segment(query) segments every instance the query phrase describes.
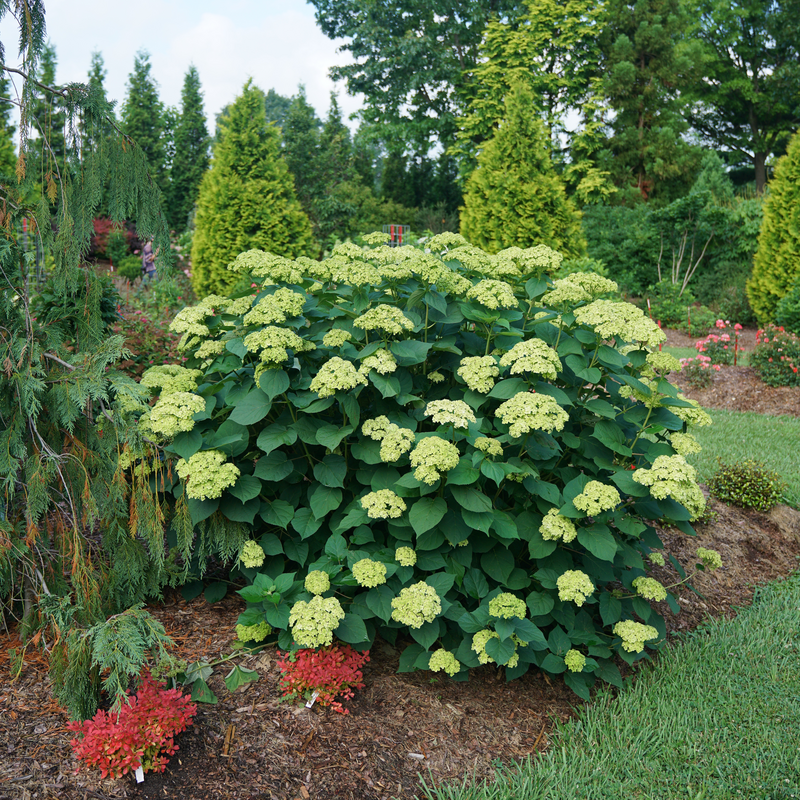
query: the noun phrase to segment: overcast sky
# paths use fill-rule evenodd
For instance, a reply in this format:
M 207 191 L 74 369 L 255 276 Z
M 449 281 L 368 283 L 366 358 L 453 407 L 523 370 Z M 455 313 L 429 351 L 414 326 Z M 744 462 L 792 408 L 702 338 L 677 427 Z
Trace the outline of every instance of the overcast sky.
M 134 3 L 117 0 L 45 0 L 48 36 L 57 49 L 57 82 L 86 81 L 92 52 L 99 49 L 104 58 L 107 71 L 106 86 L 109 98 L 122 103 L 136 52 L 143 48 L 151 53 L 152 73 L 159 85 L 162 102 L 179 107 L 182 82 L 191 62 L 198 68 L 211 129 L 215 115 L 239 93 L 248 76 L 261 88 L 289 96 L 295 94 L 300 83 L 305 84 L 309 100 L 322 118 L 326 114 L 331 90 L 338 91 L 340 105 L 345 116 L 359 108 L 359 100 L 348 96 L 343 85 L 336 85 L 328 77 L 329 67 L 349 61 L 348 54 L 336 54 L 339 43 L 329 40 L 316 26 L 313 7 L 301 0 L 138 0 Z M 15 21 L 8 15 L 0 26 L 0 39 L 6 47 L 7 64 L 14 67 L 18 37 Z

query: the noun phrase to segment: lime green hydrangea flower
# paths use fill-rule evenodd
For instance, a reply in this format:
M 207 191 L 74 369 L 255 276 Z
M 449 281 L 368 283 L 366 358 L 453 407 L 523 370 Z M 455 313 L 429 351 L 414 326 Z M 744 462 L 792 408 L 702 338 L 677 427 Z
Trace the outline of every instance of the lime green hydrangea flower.
M 193 415 L 205 410 L 205 399 L 192 393 L 186 392 L 174 392 L 166 395 L 161 395 L 155 405 L 140 418 L 139 424 L 142 429 L 170 438 L 181 432 L 191 431 L 195 424 Z
M 397 495 L 394 491 L 387 489 L 382 489 L 369 493 L 360 499 L 361 505 L 367 512 L 367 516 L 372 519 L 387 519 L 391 518 L 395 519 L 401 517 L 407 507 L 403 499 Z
M 565 664 L 571 672 L 582 672 L 586 662 L 585 656 L 579 651 L 571 648 L 565 655 L 564 658 Z
M 393 355 L 386 349 L 380 349 L 370 356 L 363 359 L 359 370 L 362 374 L 367 375 L 372 369 L 382 375 L 389 374 L 395 372 L 397 368 L 397 362 Z
M 460 672 L 462 666 L 453 653 L 441 648 L 431 654 L 429 662 L 429 669 L 434 672 L 444 671 L 452 677 Z
M 518 437 L 536 430 L 540 430 L 550 433 L 562 430 L 569 417 L 567 413 L 559 406 L 556 400 L 548 395 L 538 394 L 527 392 L 519 392 L 497 408 L 495 414 L 501 421 L 509 426 L 509 432 L 512 437 Z
M 688 433 L 671 432 L 668 437 L 671 445 L 678 455 L 685 456 L 701 452 L 702 448 L 694 436 Z
M 613 632 L 622 639 L 622 647 L 628 652 L 642 652 L 646 642 L 658 638 L 658 632 L 656 628 L 629 620 L 616 623 L 613 628 Z
M 429 372 L 427 376 L 429 380 L 433 383 L 440 383 L 444 381 L 445 377 L 438 371 L 434 370 L 434 371 Z
M 386 416 L 382 415 L 375 418 L 365 420 L 362 426 L 362 433 L 367 436 L 376 441 L 381 441 L 389 430 L 393 424 Z
M 290 612 L 289 623 L 291 627 L 294 642 L 301 647 L 314 648 L 331 645 L 333 637 L 333 632 L 346 615 L 336 597 L 324 598 L 317 594 L 309 602 L 299 601 L 294 604 Z
M 415 565 L 417 561 L 417 553 L 410 547 L 404 546 L 396 549 L 395 554 L 395 560 L 402 566 L 406 567 Z
M 494 456 L 501 456 L 503 452 L 502 444 L 497 440 L 487 437 L 478 437 L 474 443 L 474 447 L 487 455 Z
M 714 550 L 703 548 L 698 548 L 696 554 L 706 568 L 712 570 L 716 569 L 722 566 L 722 559 L 720 553 Z
M 265 552 L 257 542 L 251 540 L 245 543 L 240 553 L 239 558 L 246 568 L 252 568 L 259 567 L 263 564 L 265 557 Z
M 530 339 L 514 344 L 511 350 L 502 356 L 500 360 L 500 365 L 506 367 L 511 366 L 510 374 L 516 374 L 531 373 L 539 375 L 549 380 L 555 380 L 558 372 L 562 370 L 562 365 L 557 352 L 539 339 Z
M 321 570 L 314 570 L 309 572 L 305 579 L 304 584 L 305 590 L 314 595 L 322 595 L 330 589 L 331 586 L 329 574 Z
M 512 287 L 508 284 L 502 281 L 490 279 L 486 279 L 478 282 L 467 291 L 467 298 L 474 300 L 485 307 L 494 310 L 499 308 L 506 309 L 517 308 L 519 304 Z
M 334 329 L 327 332 L 323 337 L 322 341 L 324 346 L 337 349 L 352 339 L 352 334 L 346 330 L 338 329 Z
M 427 243 L 427 247 L 434 253 L 442 253 L 452 249 L 460 247 L 468 244 L 467 240 L 460 234 L 451 232 L 445 232 L 435 235 L 430 238 Z
M 415 440 L 415 436 L 412 430 L 392 424 L 381 441 L 380 456 L 381 460 L 385 463 L 394 463 L 410 450 L 413 445 Z
M 678 372 L 681 368 L 680 361 L 671 354 L 663 352 L 648 353 L 646 357 L 646 362 L 642 370 L 642 374 L 648 377 L 652 378 L 658 375 L 666 375 L 672 372 Z
M 262 297 L 243 317 L 243 323 L 248 326 L 255 325 L 268 325 L 278 323 L 284 323 L 289 317 L 300 316 L 305 302 L 305 297 L 286 288 L 279 288 L 273 294 Z
M 577 531 L 573 522 L 569 519 L 559 514 L 559 510 L 555 508 L 551 508 L 544 517 L 539 530 L 544 540 L 562 540 L 566 543 L 573 541 L 577 535 Z
M 595 516 L 604 511 L 613 509 L 621 502 L 621 498 L 616 488 L 598 481 L 591 481 L 585 486 L 583 491 L 573 499 L 573 505 L 588 516 Z
M 573 601 L 578 607 L 582 606 L 587 598 L 594 592 L 595 588 L 588 575 L 580 570 L 569 570 L 560 575 L 556 582 L 559 594 L 559 599 L 563 601 Z
M 390 240 L 390 233 L 384 233 L 375 231 L 375 232 L 362 235 L 362 240 L 367 244 L 372 246 L 384 244 Z
M 419 258 L 414 262 L 414 270 L 423 280 L 431 286 L 435 286 L 441 293 L 462 296 L 472 289 L 472 284 L 468 279 L 452 270 L 433 257 Z
M 476 633 L 473 637 L 471 648 L 477 655 L 480 664 L 497 663 L 486 651 L 486 645 L 491 639 L 500 638 L 498 633 L 489 629 L 485 629 Z M 519 654 L 516 648 L 520 645 L 524 646 L 528 643 L 521 642 L 513 633 L 511 639 L 515 642 L 515 651 L 506 664 L 506 667 L 513 668 L 517 666 L 519 662 Z
M 558 270 L 563 260 L 563 255 L 545 245 L 541 244 L 533 247 L 523 249 L 515 246 L 510 247 L 500 251 L 497 255 L 503 258 L 512 260 L 516 263 L 520 273 L 524 276 L 531 274 L 538 276 L 544 273 L 551 274 Z
M 678 393 L 678 398 L 687 401 L 693 405 L 690 407 L 671 407 L 670 411 L 689 426 L 705 427 L 712 424 L 712 420 L 709 414 L 701 408 L 699 402 L 685 397 L 682 393 Z
M 397 308 L 384 304 L 380 304 L 364 313 L 353 321 L 353 325 L 366 331 L 377 330 L 389 335 L 399 335 L 405 332 L 414 330 L 414 323 Z
M 231 301 L 224 311 L 225 315 L 241 316 L 251 309 L 254 297 L 247 295 Z
M 471 390 L 485 394 L 491 391 L 495 383 L 494 379 L 499 375 L 499 369 L 494 356 L 488 356 L 467 357 L 462 359 L 457 373 Z
M 362 587 L 371 588 L 384 584 L 386 580 L 387 569 L 384 563 L 368 558 L 360 560 L 353 564 L 351 572 L 356 580 Z
M 253 641 L 256 642 L 264 640 L 272 631 L 271 625 L 263 621 L 257 624 L 248 626 L 237 624 L 235 628 L 237 639 L 241 642 Z
M 419 481 L 432 485 L 441 477 L 441 472 L 445 472 L 455 468 L 459 462 L 460 456 L 457 446 L 437 436 L 430 436 L 423 439 L 415 446 L 410 455 L 411 466 L 416 468 L 413 476 Z
M 290 349 L 296 352 L 302 352 L 317 349 L 313 343 L 304 341 L 301 337 L 289 329 L 275 326 L 266 326 L 245 336 L 243 343 L 246 349 L 250 352 L 259 353 L 260 360 L 265 363 L 282 364 L 288 359 L 288 350 Z
M 663 554 L 655 552 L 648 555 L 648 560 L 654 565 L 663 567 L 665 564 L 665 560 Z
M 648 346 L 653 347 L 666 340 L 666 335 L 643 311 L 630 303 L 605 300 L 595 300 L 592 302 L 574 311 L 577 323 L 593 328 L 602 339 L 620 339 L 626 342 L 640 342 Z
M 566 279 L 558 279 L 554 281 L 554 288 L 542 296 L 542 303 L 550 307 L 572 306 L 591 300 L 591 294 L 578 284 Z
M 649 408 L 656 408 L 660 406 L 665 395 L 659 392 L 657 381 L 653 380 L 642 375 L 638 380 L 646 389 L 625 385 L 618 390 L 621 397 L 630 398 L 642 403 Z
M 442 611 L 441 600 L 435 590 L 425 582 L 421 581 L 413 585 L 402 589 L 397 597 L 391 601 L 392 610 L 392 619 L 409 627 L 417 629 L 427 622 L 432 622 Z
M 666 588 L 658 581 L 653 578 L 647 577 L 638 577 L 632 581 L 633 588 L 640 597 L 657 602 L 665 600 L 667 596 Z
M 618 286 L 616 282 L 590 271 L 589 273 L 572 273 L 566 276 L 566 280 L 571 283 L 578 285 L 593 297 L 599 297 L 605 294 L 618 291 Z
M 634 471 L 632 475 L 633 480 L 645 486 L 649 486 L 651 495 L 657 499 L 673 498 L 677 502 L 682 504 L 692 515 L 693 520 L 699 517 L 705 508 L 705 499 L 696 481 L 696 470 L 686 462 L 684 456 L 680 455 L 668 456 L 657 456 L 650 469 L 641 468 Z
M 378 286 L 381 282 L 381 275 L 375 267 L 363 261 L 358 261 L 340 256 L 335 256 L 324 262 L 330 273 L 329 279 L 335 283 L 353 286 Z
M 442 425 L 452 424 L 457 428 L 467 428 L 469 423 L 477 421 L 472 410 L 465 402 L 458 400 L 454 401 L 446 400 L 437 400 L 428 403 L 425 408 L 424 412 L 424 416 L 430 416 L 433 422 Z
M 294 263 L 288 259 L 259 249 L 251 249 L 238 255 L 235 260 L 228 265 L 228 270 L 241 274 L 251 274 L 255 277 L 268 278 L 278 281 L 283 281 L 296 284 L 302 281 L 302 272 L 298 270 Z
M 493 616 L 505 619 L 515 618 L 524 619 L 527 613 L 527 608 L 525 601 L 510 593 L 504 592 L 489 600 L 489 614 Z
M 142 374 L 140 385 L 152 390 L 161 389 L 160 395 L 166 395 L 178 392 L 192 393 L 197 387 L 198 382 L 203 374 L 201 370 L 193 369 L 188 369 L 178 365 L 159 365 L 148 369 Z
M 208 327 L 204 324 L 205 319 L 209 316 L 209 310 L 204 305 L 188 306 L 178 312 L 168 328 L 175 333 L 187 334 L 198 337 L 207 337 L 210 331 Z
M 206 450 L 194 454 L 187 460 L 180 458 L 176 464 L 176 470 L 180 478 L 187 482 L 187 497 L 200 500 L 219 498 L 225 489 L 235 484 L 240 474 L 240 470 L 234 464 L 227 462 L 225 453 L 217 450 Z
M 333 357 L 322 365 L 310 385 L 310 390 L 316 392 L 320 398 L 332 396 L 338 391 L 354 389 L 357 385 L 367 385 L 367 379 L 355 367 L 352 363 L 338 357 Z
M 223 353 L 226 349 L 224 341 L 211 340 L 207 340 L 202 343 L 195 353 L 195 357 L 199 359 L 208 359 L 203 366 L 209 366 L 213 358 Z

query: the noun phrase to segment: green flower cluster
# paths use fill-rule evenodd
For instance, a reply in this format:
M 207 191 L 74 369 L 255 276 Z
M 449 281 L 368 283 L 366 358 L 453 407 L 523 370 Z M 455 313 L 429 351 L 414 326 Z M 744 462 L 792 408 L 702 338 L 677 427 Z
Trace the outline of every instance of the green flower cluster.
M 194 454 L 187 460 L 180 458 L 176 464 L 176 470 L 178 474 L 187 484 L 186 493 L 189 498 L 203 500 L 221 497 L 223 490 L 235 484 L 240 474 L 239 468 L 233 464 L 226 461 L 225 453 L 215 450 L 206 450 Z
M 567 570 L 556 581 L 559 597 L 563 601 L 573 601 L 579 607 L 583 605 L 585 601 L 594 591 L 595 587 L 587 574 L 579 570 Z
M 429 669 L 434 672 L 444 671 L 452 677 L 460 672 L 462 666 L 453 653 L 441 648 L 431 654 L 429 662 Z
M 649 408 L 656 408 L 660 406 L 664 396 L 658 390 L 658 385 L 656 381 L 641 375 L 639 381 L 645 389 L 632 386 L 622 386 L 619 390 L 620 397 L 631 398 L 642 403 Z
M 665 566 L 665 560 L 663 554 L 659 553 L 652 553 L 648 555 L 648 559 L 653 565 L 660 566 Z
M 694 519 L 700 516 L 705 508 L 705 499 L 696 481 L 696 470 L 686 462 L 684 456 L 680 455 L 668 456 L 664 455 L 656 457 L 650 469 L 641 468 L 634 471 L 632 477 L 636 482 L 649 487 L 651 495 L 657 499 L 663 499 L 669 497 L 682 504 L 692 515 Z
M 666 335 L 643 311 L 630 303 L 605 300 L 596 300 L 586 305 L 576 309 L 574 313 L 577 322 L 591 327 L 604 339 L 616 339 L 628 342 L 639 342 L 651 348 L 666 340 Z
M 373 419 L 365 421 L 362 426 L 362 432 L 374 440 L 381 442 L 380 457 L 383 462 L 392 463 L 398 460 L 411 449 L 416 438 L 413 431 L 390 422 L 384 415 Z
M 346 330 L 340 329 L 333 329 L 324 334 L 322 341 L 324 346 L 332 348 L 339 348 L 352 339 L 352 334 Z
M 249 352 L 258 353 L 262 362 L 277 365 L 282 364 L 289 358 L 288 349 L 298 352 L 310 351 L 316 348 L 314 344 L 306 341 L 289 329 L 275 326 L 266 326 L 255 332 L 248 334 L 243 341 L 245 347 Z
M 474 443 L 476 449 L 488 455 L 495 456 L 502 456 L 503 452 L 502 444 L 496 440 L 488 437 L 478 437 Z
M 291 608 L 289 619 L 294 642 L 301 647 L 314 648 L 330 645 L 333 639 L 333 632 L 346 615 L 336 597 L 326 598 L 316 594 L 309 602 L 298 601 Z
M 667 375 L 672 372 L 680 371 L 681 367 L 680 361 L 671 354 L 662 352 L 653 352 L 646 355 L 646 363 L 642 370 L 643 375 L 653 378 L 657 375 Z
M 622 648 L 629 652 L 642 652 L 646 642 L 658 638 L 658 632 L 656 628 L 629 620 L 625 620 L 615 624 L 613 628 L 613 633 L 622 639 Z
M 709 414 L 701 408 L 698 401 L 689 399 L 682 394 L 678 392 L 678 399 L 685 400 L 693 405 L 690 407 L 673 407 L 669 410 L 689 426 L 705 427 L 712 424 L 712 420 Z
M 365 558 L 354 563 L 351 570 L 354 577 L 360 586 L 368 588 L 373 588 L 386 582 L 387 569 L 384 563 L 369 558 Z
M 618 291 L 618 286 L 616 282 L 595 273 L 572 273 L 566 277 L 566 280 L 573 284 L 577 285 L 584 289 L 592 298 L 599 297 L 606 294 Z
M 427 376 L 431 383 L 442 383 L 445 379 L 444 375 L 440 372 L 436 370 L 429 372 Z
M 565 655 L 564 658 L 565 664 L 571 672 L 582 672 L 586 662 L 585 656 L 579 651 L 571 648 Z
M 722 559 L 720 554 L 715 550 L 703 548 L 698 548 L 696 554 L 706 568 L 712 570 L 722 567 Z
M 414 566 L 417 561 L 417 553 L 410 547 L 404 546 L 396 549 L 395 554 L 395 559 L 400 565 L 405 567 Z
M 519 392 L 498 407 L 495 414 L 502 422 L 510 426 L 508 431 L 512 437 L 518 437 L 536 430 L 544 431 L 549 433 L 562 430 L 569 417 L 567 413 L 559 406 L 556 400 L 548 395 L 538 394 L 527 392 Z
M 640 597 L 657 602 L 665 600 L 667 596 L 667 592 L 664 586 L 658 581 L 649 577 L 637 577 L 632 582 L 633 588 Z
M 485 279 L 470 287 L 467 292 L 467 298 L 471 299 L 492 310 L 503 309 L 516 309 L 519 305 L 513 289 L 509 284 L 499 280 Z
M 472 641 L 471 648 L 477 655 L 480 664 L 496 663 L 494 659 L 486 652 L 486 645 L 491 639 L 500 638 L 498 632 L 488 629 L 484 629 L 474 634 Z M 527 646 L 527 642 L 522 642 L 514 633 L 511 637 L 515 645 L 515 651 L 508 661 L 505 666 L 509 668 L 513 668 L 517 666 L 519 662 L 519 657 L 518 646 Z
M 572 500 L 576 509 L 585 512 L 587 516 L 595 516 L 604 511 L 613 509 L 621 502 L 621 498 L 616 488 L 597 481 L 591 481 L 583 488 L 585 489 Z
M 265 552 L 257 542 L 250 540 L 244 544 L 239 556 L 241 561 L 246 568 L 254 568 L 259 567 L 263 564 L 265 557 Z
M 312 570 L 306 577 L 304 583 L 304 587 L 310 594 L 317 595 L 322 595 L 330 589 L 331 586 L 329 574 L 321 570 Z
M 397 362 L 393 355 L 386 349 L 380 349 L 370 356 L 363 359 L 359 370 L 363 375 L 367 375 L 372 369 L 382 375 L 389 374 L 395 372 L 397 368 Z
M 387 489 L 383 489 L 369 493 L 361 499 L 361 505 L 367 512 L 368 517 L 372 519 L 395 519 L 401 517 L 407 507 L 403 499 L 398 496 L 394 491 Z
M 500 374 L 494 356 L 476 356 L 463 358 L 457 373 L 464 381 L 470 390 L 486 394 L 494 387 L 494 379 Z
M 554 289 L 546 293 L 542 298 L 542 302 L 551 307 L 571 307 L 577 304 L 590 300 L 591 296 L 582 286 L 567 279 L 563 278 L 554 281 Z
M 539 339 L 528 339 L 514 345 L 511 350 L 502 356 L 500 360 L 500 366 L 511 367 L 510 374 L 534 373 L 550 380 L 556 380 L 558 372 L 562 370 L 561 362 L 557 352 Z
M 170 439 L 180 432 L 192 431 L 195 423 L 193 418 L 194 414 L 205 411 L 205 400 L 200 396 L 187 392 L 175 392 L 170 394 L 161 395 L 155 405 L 140 418 L 139 425 L 145 432 L 151 432 Z
M 195 306 L 188 306 L 177 313 L 169 327 L 170 331 L 177 333 L 186 334 L 198 337 L 205 337 L 210 333 L 209 329 L 204 323 L 210 312 L 203 304 Z
M 695 437 L 688 433 L 673 432 L 668 435 L 670 443 L 677 454 L 684 456 L 699 453 L 702 449 Z
M 435 589 L 421 581 L 411 586 L 403 588 L 397 597 L 393 598 L 391 602 L 392 610 L 392 619 L 411 628 L 420 628 L 424 623 L 433 621 L 441 612 L 442 608 L 441 601 Z
M 489 605 L 489 615 L 505 619 L 516 618 L 522 619 L 526 618 L 527 608 L 525 601 L 510 593 L 505 592 L 499 594 L 490 600 Z
M 272 628 L 265 621 L 260 623 L 248 626 L 237 624 L 235 628 L 237 639 L 241 642 L 253 641 L 258 642 L 263 640 L 272 632 Z
M 416 468 L 413 476 L 419 481 L 432 486 L 441 476 L 441 472 L 445 472 L 455 468 L 459 464 L 460 454 L 458 449 L 455 445 L 436 436 L 431 436 L 421 440 L 412 451 L 410 455 L 411 466 Z
M 452 424 L 456 428 L 467 428 L 470 422 L 476 422 L 475 416 L 472 410 L 465 402 L 458 400 L 454 401 L 446 400 L 438 400 L 427 403 L 424 412 L 424 416 L 430 416 L 433 422 L 442 425 Z
M 333 357 L 322 365 L 310 385 L 310 390 L 316 392 L 320 398 L 332 396 L 338 391 L 354 389 L 357 385 L 367 385 L 367 379 L 355 367 L 352 363 L 337 357 Z
M 378 330 L 388 335 L 399 335 L 414 329 L 414 323 L 397 308 L 384 304 L 380 304 L 353 320 L 353 325 L 366 331 Z
M 267 325 L 286 322 L 288 318 L 298 316 L 302 313 L 306 298 L 302 295 L 287 288 L 279 288 L 273 294 L 264 296 L 244 316 L 243 321 L 245 325 Z
M 143 373 L 140 381 L 141 385 L 154 391 L 160 388 L 162 396 L 179 392 L 192 393 L 197 387 L 198 382 L 203 376 L 202 371 L 197 369 L 188 369 L 178 365 L 160 365 L 149 368 Z
M 543 519 L 539 529 L 544 540 L 561 540 L 566 543 L 573 541 L 577 535 L 577 531 L 573 522 L 569 519 L 559 514 L 559 510 L 555 508 L 549 510 Z
M 274 281 L 283 281 L 294 284 L 299 283 L 302 279 L 302 274 L 292 260 L 256 249 L 252 249 L 238 255 L 236 259 L 228 265 L 228 270 L 241 274 L 250 274 L 255 277 L 268 278 Z

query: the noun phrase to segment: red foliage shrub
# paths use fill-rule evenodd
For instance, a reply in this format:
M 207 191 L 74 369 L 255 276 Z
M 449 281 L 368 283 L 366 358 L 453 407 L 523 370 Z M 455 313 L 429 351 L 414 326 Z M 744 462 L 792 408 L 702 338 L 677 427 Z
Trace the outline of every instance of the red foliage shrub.
M 93 219 L 94 233 L 91 238 L 89 255 L 93 257 L 101 256 L 105 256 L 108 245 L 110 235 L 115 226 L 111 219 L 103 217 Z M 129 229 L 126 223 L 120 223 L 126 236 L 129 249 L 133 249 L 137 245 L 138 241 L 135 231 Z

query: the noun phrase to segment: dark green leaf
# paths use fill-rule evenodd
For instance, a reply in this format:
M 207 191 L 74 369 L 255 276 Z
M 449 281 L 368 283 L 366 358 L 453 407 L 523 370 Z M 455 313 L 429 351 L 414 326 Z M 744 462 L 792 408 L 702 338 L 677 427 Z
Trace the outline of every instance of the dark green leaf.
M 232 693 L 241 686 L 259 679 L 259 675 L 257 671 L 243 667 L 237 664 L 233 668 L 224 679 L 228 691 Z
M 224 598 L 227 593 L 228 588 L 228 584 L 222 581 L 217 581 L 208 585 L 205 590 L 204 595 L 205 601 L 211 604 L 218 602 Z
M 192 523 L 196 525 L 209 517 L 218 509 L 220 502 L 218 498 L 203 501 L 192 498 L 188 498 L 187 502 L 191 517 Z
M 256 497 L 260 494 L 262 483 L 257 477 L 241 474 L 237 480 L 234 486 L 226 490 L 244 503 Z
M 395 595 L 390 588 L 384 584 L 373 588 L 366 594 L 365 599 L 366 604 L 370 610 L 385 622 L 389 622 L 392 612 L 391 602 Z
M 510 551 L 501 545 L 498 545 L 481 557 L 481 566 L 484 572 L 499 583 L 504 584 L 510 575 L 515 565 L 514 558 Z
M 200 432 L 196 428 L 188 432 L 179 432 L 174 438 L 171 445 L 174 452 L 180 457 L 186 460 L 199 451 L 203 443 L 203 438 Z
M 322 462 L 315 464 L 314 469 L 314 475 L 319 482 L 324 486 L 332 488 L 339 487 L 344 487 L 344 480 L 347 473 L 347 465 L 345 460 L 341 455 L 330 454 L 325 456 Z
M 281 424 L 273 423 L 263 430 L 260 434 L 257 440 L 257 445 L 264 453 L 270 453 L 280 446 L 293 444 L 297 439 L 297 432 Z
M 245 398 L 236 404 L 233 411 L 229 417 L 230 420 L 243 425 L 250 425 L 260 421 L 268 414 L 271 408 L 271 401 L 264 392 L 257 388 L 250 391 Z
M 418 644 L 411 644 L 405 648 L 400 657 L 398 669 L 398 672 L 410 672 L 414 670 L 416 661 L 421 654 L 425 652 L 425 648 Z
M 281 482 L 293 472 L 294 468 L 292 462 L 288 460 L 286 455 L 283 451 L 276 450 L 258 459 L 253 475 L 257 478 L 274 482 Z
M 489 593 L 489 585 L 483 573 L 479 569 L 469 568 L 465 573 L 462 585 L 462 590 L 475 599 L 480 600 Z
M 293 506 L 287 502 L 282 500 L 272 500 L 274 501 L 262 503 L 260 510 L 260 515 L 264 521 L 271 525 L 274 525 L 286 529 L 294 516 L 295 510 Z
M 305 539 L 311 536 L 319 529 L 322 524 L 322 520 L 316 519 L 310 509 L 304 507 L 297 510 L 291 523 L 291 527 L 300 534 L 301 538 Z
M 435 527 L 441 520 L 447 511 L 447 504 L 443 498 L 432 498 L 426 497 L 415 502 L 411 508 L 409 514 L 409 520 L 415 532 L 418 536 L 427 531 Z
M 504 380 L 498 382 L 489 393 L 487 397 L 505 400 L 509 399 L 518 393 L 527 391 L 529 387 L 526 381 L 518 378 L 512 378 Z
M 491 499 L 476 489 L 470 486 L 456 486 L 451 486 L 450 490 L 456 501 L 464 508 L 475 513 L 484 513 L 492 511 L 492 503 Z
M 486 644 L 486 652 L 497 664 L 504 665 L 509 661 L 516 651 L 516 645 L 511 638 L 503 640 L 496 638 L 490 638 Z
M 399 364 L 407 366 L 423 363 L 426 361 L 428 353 L 432 346 L 432 343 L 427 343 L 411 339 L 393 342 L 389 346 L 390 351 L 396 358 Z
M 600 595 L 599 604 L 599 608 L 602 621 L 605 626 L 610 626 L 621 620 L 622 606 L 621 600 L 615 597 L 610 592 L 605 592 Z
M 425 579 L 425 583 L 435 589 L 440 598 L 443 598 L 452 587 L 455 580 L 455 576 L 446 572 L 439 572 L 428 575 Z
M 452 470 L 447 473 L 446 481 L 446 485 L 470 485 L 476 482 L 479 477 L 479 473 L 477 469 L 469 465 L 466 459 L 462 458 L 457 466 Z
M 346 558 L 347 554 L 347 542 L 344 537 L 340 534 L 335 533 L 330 536 L 327 541 L 325 547 L 325 554 L 337 560 L 342 560 Z
M 203 679 L 197 679 L 192 683 L 191 701 L 209 704 L 217 704 L 219 700 Z
M 595 524 L 588 528 L 578 528 L 578 532 L 577 539 L 588 551 L 601 560 L 613 562 L 617 549 L 617 545 L 612 533 L 605 525 Z
M 235 522 L 243 522 L 248 524 L 252 524 L 261 506 L 260 500 L 256 498 L 244 503 L 237 499 L 226 494 L 220 501 L 219 511 L 229 520 Z
M 551 612 L 555 604 L 554 598 L 549 594 L 544 592 L 532 591 L 528 596 L 526 601 L 532 616 L 545 616 Z
M 565 684 L 577 695 L 587 703 L 591 701 L 590 686 L 593 677 L 588 673 L 575 673 L 568 670 L 564 677 Z
M 355 614 L 347 613 L 334 632 L 337 638 L 349 644 L 354 645 L 361 644 L 367 642 L 369 638 L 363 619 Z
M 342 500 L 342 489 L 326 487 L 318 484 L 311 489 L 309 493 L 309 505 L 316 519 L 321 520 L 330 512 L 340 507 Z
M 429 650 L 432 645 L 436 642 L 439 637 L 440 631 L 440 625 L 438 619 L 431 622 L 427 622 L 418 628 L 411 628 L 410 632 L 412 636 L 425 650 Z
M 330 450 L 334 450 L 340 445 L 341 441 L 354 431 L 353 425 L 347 425 L 341 428 L 331 425 L 326 425 L 317 431 L 316 438 L 318 443 Z
M 258 382 L 260 387 L 270 400 L 274 399 L 278 395 L 283 393 L 290 387 L 290 379 L 284 370 L 268 369 L 261 374 Z

